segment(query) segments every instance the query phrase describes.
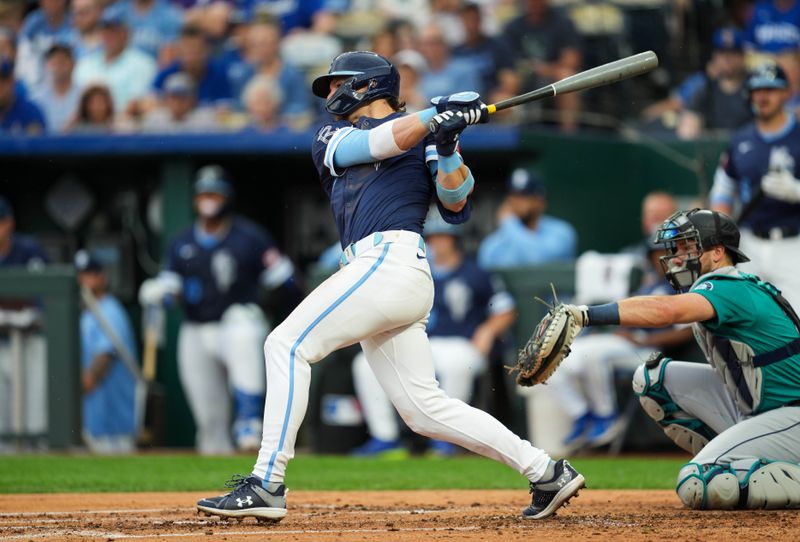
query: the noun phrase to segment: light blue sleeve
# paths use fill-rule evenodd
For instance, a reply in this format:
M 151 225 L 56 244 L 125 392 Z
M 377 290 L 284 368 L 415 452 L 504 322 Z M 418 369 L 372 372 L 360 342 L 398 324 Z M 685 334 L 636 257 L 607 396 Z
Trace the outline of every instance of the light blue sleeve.
M 92 359 L 101 354 L 108 354 L 115 355 L 116 350 L 93 314 L 91 317 L 91 332 L 87 334 L 90 342 L 90 344 L 86 345 L 89 352 L 89 358 Z
M 377 160 L 370 154 L 369 143 L 369 130 L 352 129 L 350 130 L 342 130 L 339 139 L 335 133 L 328 145 L 328 149 L 333 149 L 332 163 L 336 169 L 345 168 L 358 164 L 375 162 Z

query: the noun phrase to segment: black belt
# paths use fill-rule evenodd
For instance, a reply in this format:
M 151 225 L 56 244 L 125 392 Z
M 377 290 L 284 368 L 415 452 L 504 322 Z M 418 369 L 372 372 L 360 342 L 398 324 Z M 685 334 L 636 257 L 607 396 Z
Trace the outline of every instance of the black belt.
M 784 406 L 800 406 L 800 400 L 796 400 L 792 402 L 791 402 Z
M 752 233 L 757 237 L 764 239 L 781 239 L 794 237 L 800 235 L 800 226 L 777 226 L 772 228 L 760 229 L 752 229 Z

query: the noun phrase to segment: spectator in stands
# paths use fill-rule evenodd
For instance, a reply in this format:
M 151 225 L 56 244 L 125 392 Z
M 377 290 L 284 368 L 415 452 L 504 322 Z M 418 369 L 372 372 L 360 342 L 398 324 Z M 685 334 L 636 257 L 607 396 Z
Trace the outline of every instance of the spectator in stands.
M 249 122 L 245 127 L 246 130 L 264 133 L 274 132 L 285 127 L 281 117 L 282 105 L 284 98 L 284 94 L 277 81 L 268 75 L 259 75 L 250 80 L 243 92 L 243 98 Z
M 548 0 L 524 0 L 523 13 L 508 23 L 503 32 L 504 37 L 516 55 L 517 71 L 522 80 L 523 91 L 530 91 L 576 73 L 581 68 L 580 38 L 573 24 L 565 15 L 551 7 Z M 571 131 L 577 128 L 578 122 L 579 103 L 577 92 L 558 96 L 554 101 L 559 113 L 558 122 L 562 130 Z M 535 104 L 530 107 L 537 107 L 541 104 Z
M 177 45 L 177 60 L 159 72 L 153 83 L 153 87 L 158 93 L 162 92 L 165 81 L 171 75 L 178 72 L 184 72 L 193 78 L 197 86 L 198 103 L 202 105 L 225 105 L 233 98 L 225 70 L 221 65 L 211 59 L 211 49 L 206 35 L 200 27 L 189 25 L 185 25 L 181 30 Z
M 115 111 L 123 113 L 138 100 L 146 96 L 156 73 L 156 63 L 149 55 L 131 46 L 129 42 L 130 32 L 122 12 L 117 8 L 112 6 L 104 11 L 101 20 L 101 33 L 104 49 L 78 59 L 75 70 L 74 77 L 77 84 L 83 87 L 89 84 L 101 82 L 107 85 L 113 98 Z
M 681 112 L 677 128 L 677 134 L 682 139 L 693 139 L 699 137 L 703 131 L 734 130 L 753 119 L 744 86 L 746 75 L 741 35 L 736 29 L 728 28 L 717 31 L 714 36 L 714 52 L 711 61 L 715 66 L 716 77 L 704 77 L 703 85 L 695 92 L 687 108 Z
M 648 253 L 650 249 L 651 242 L 655 235 L 656 230 L 664 221 L 678 210 L 676 201 L 672 195 L 663 191 L 657 190 L 649 193 L 642 200 L 640 215 L 641 234 L 642 239 L 634 244 L 624 247 L 620 252 L 634 254 L 641 257 L 640 267 L 646 271 L 652 267 L 649 263 Z
M 121 0 L 119 5 L 123 16 L 131 32 L 131 45 L 148 54 L 154 59 L 161 59 L 162 52 L 167 55 L 165 48 L 172 48 L 179 34 L 184 14 L 167 0 Z
M 463 5 L 460 11 L 461 20 L 465 33 L 464 42 L 453 49 L 453 57 L 466 60 L 476 68 L 481 79 L 481 86 L 475 90 L 479 92 L 486 103 L 493 103 L 519 94 L 520 80 L 515 70 L 513 54 L 505 42 L 497 38 L 486 35 L 483 30 L 482 25 L 481 6 L 470 2 Z
M 392 62 L 397 69 L 400 75 L 400 83 L 399 96 L 400 100 L 406 104 L 406 110 L 410 113 L 422 110 L 430 106 L 430 102 L 425 98 L 420 89 L 420 80 L 427 70 L 427 64 L 423 56 L 418 52 L 412 49 L 404 49 L 392 57 Z
M 488 357 L 496 340 L 504 334 L 515 321 L 514 301 L 501 282 L 479 267 L 474 261 L 463 254 L 459 239 L 462 232 L 459 226 L 446 223 L 434 206 L 425 221 L 424 233 L 434 285 L 434 298 L 427 328 L 437 378 L 443 391 L 450 397 L 466 402 L 470 401 L 475 378 L 486 370 Z M 353 362 L 353 373 L 355 389 L 365 417 L 371 439 L 352 452 L 356 455 L 369 456 L 403 453 L 405 449 L 400 442 L 400 428 L 389 400 L 372 371 L 363 353 L 358 353 Z M 430 450 L 437 455 L 450 456 L 456 452 L 456 445 L 443 441 L 431 441 Z
M 74 47 L 74 55 L 76 59 L 96 52 L 102 50 L 103 43 L 100 22 L 103 11 L 103 7 L 100 0 L 72 0 L 71 13 L 74 27 L 77 32 Z
M 79 284 L 84 293 L 93 303 L 83 309 L 80 320 L 83 403 L 82 411 L 84 440 L 92 453 L 103 454 L 131 453 L 135 451 L 136 438 L 140 420 L 137 411 L 136 389 L 137 385 L 136 378 L 121 359 L 126 355 L 132 360 L 137 359 L 135 335 L 128 315 L 119 301 L 109 292 L 107 277 L 100 260 L 82 249 L 75 255 L 75 265 Z M 126 349 L 126 354 L 120 354 L 120 348 Z
M 53 42 L 72 42 L 75 38 L 75 32 L 67 8 L 67 0 L 40 0 L 40 7 L 29 13 L 26 17 L 18 37 L 18 44 L 17 63 L 18 67 L 17 76 L 21 79 L 30 87 L 38 84 L 43 76 L 44 55 Z
M 196 86 L 193 80 L 189 75 L 179 71 L 169 76 L 164 83 L 164 92 L 163 105 L 147 114 L 144 118 L 140 127 L 143 132 L 157 132 L 168 133 L 189 132 L 193 133 L 219 131 L 221 127 L 217 119 L 217 113 L 212 107 L 204 106 L 198 106 Z
M 446 42 L 442 31 L 440 27 L 432 23 L 423 28 L 420 34 L 419 49 L 427 63 L 428 69 L 420 79 L 420 90 L 427 100 L 437 96 L 443 96 L 466 90 L 475 90 L 480 88 L 480 75 L 478 70 L 467 61 L 451 57 L 450 49 Z
M 31 135 L 40 134 L 46 130 L 46 122 L 40 108 L 23 96 L 17 94 L 14 72 L 14 63 L 10 58 L 0 57 L 0 133 L 6 133 L 14 135 Z
M 13 209 L 9 201 L 4 196 L 0 195 L 0 267 L 25 266 L 32 270 L 41 269 L 48 262 L 48 258 L 43 248 L 30 237 L 15 233 L 16 224 Z
M 666 328 L 628 329 L 586 334 L 577 338 L 571 348 L 571 353 L 548 381 L 548 392 L 555 403 L 569 415 L 573 423 L 572 428 L 564 442 L 565 447 L 573 452 L 581 448 L 598 447 L 612 442 L 625 427 L 618 411 L 614 377 L 614 370 L 626 370 L 631 372 L 655 351 L 669 351 L 689 344 L 692 340 L 692 331 L 689 325 L 674 325 Z M 647 280 L 632 295 L 673 295 L 675 291 L 666 280 L 659 258 L 666 253 L 662 245 L 654 244 L 655 234 L 649 239 Z
M 281 0 L 255 0 L 250 3 L 252 11 L 251 15 L 260 14 L 267 15 L 279 22 L 284 35 L 301 32 L 309 30 L 315 33 L 324 34 L 331 34 L 335 27 L 335 12 L 341 8 L 335 0 L 308 0 L 301 2 L 288 2 Z
M 9 29 L 16 33 L 21 29 L 28 4 L 27 0 L 5 0 L 0 3 L 0 27 L 8 28 Z
M 16 47 L 16 35 L 11 29 L 4 27 L 0 27 L 0 58 L 5 58 L 13 62 L 15 62 L 17 50 Z M 24 82 L 18 78 L 15 78 L 15 91 L 16 95 L 24 98 L 28 98 L 28 89 Z
M 79 99 L 78 108 L 74 117 L 66 127 L 66 131 L 76 133 L 107 133 L 115 131 L 116 127 L 115 120 L 115 110 L 113 100 L 109 89 L 104 83 L 91 84 L 84 88 Z
M 73 69 L 75 64 L 72 47 L 67 44 L 56 43 L 50 47 L 46 55 L 46 76 L 41 84 L 32 91 L 31 100 L 39 107 L 44 115 L 49 132 L 55 133 L 64 131 L 70 120 L 74 117 L 80 99 L 81 91 L 73 81 Z
M 751 17 L 745 31 L 745 38 L 748 66 L 752 67 L 770 61 L 778 62 L 785 71 L 789 81 L 792 94 L 796 95 L 800 94 L 800 3 L 796 0 L 757 0 L 753 8 Z M 796 96 L 793 102 L 798 101 Z
M 231 86 L 237 101 L 245 103 L 243 94 L 245 87 L 254 76 L 267 76 L 278 83 L 282 98 L 281 115 L 286 117 L 288 122 L 296 128 L 304 128 L 310 120 L 311 102 L 304 74 L 297 68 L 283 60 L 280 53 L 281 34 L 279 25 L 274 21 L 260 21 L 251 25 L 247 31 L 243 58 L 236 70 L 228 69 L 228 75 L 235 75 L 231 81 Z
M 545 214 L 546 206 L 546 192 L 543 183 L 528 171 L 521 168 L 513 171 L 509 179 L 509 194 L 498 211 L 499 228 L 482 240 L 478 254 L 478 264 L 487 269 L 533 265 L 574 258 L 576 254 L 577 235 L 573 227 L 565 221 Z

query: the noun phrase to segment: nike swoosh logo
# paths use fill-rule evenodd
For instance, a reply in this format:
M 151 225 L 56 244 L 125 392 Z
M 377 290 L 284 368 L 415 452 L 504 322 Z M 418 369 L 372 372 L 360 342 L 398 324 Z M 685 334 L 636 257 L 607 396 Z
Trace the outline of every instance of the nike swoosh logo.
M 419 254 L 416 254 L 417 259 L 423 260 L 421 259 L 426 259 L 426 256 L 422 255 L 421 257 Z

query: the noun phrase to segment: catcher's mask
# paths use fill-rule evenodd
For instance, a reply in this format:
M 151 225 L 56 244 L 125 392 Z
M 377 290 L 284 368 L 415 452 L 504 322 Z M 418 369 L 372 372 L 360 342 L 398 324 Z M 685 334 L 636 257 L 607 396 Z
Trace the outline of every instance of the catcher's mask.
M 731 218 L 724 214 L 714 211 L 698 209 L 687 211 L 679 211 L 667 219 L 657 230 L 655 242 L 664 246 L 667 254 L 659 259 L 667 279 L 676 290 L 685 291 L 697 280 L 701 272 L 700 258 L 704 250 L 720 245 L 724 247 L 734 263 L 746 262 L 750 259 L 739 250 L 739 230 Z M 676 263 L 676 258 L 680 263 Z
M 400 77 L 396 68 L 385 58 L 375 53 L 367 51 L 344 52 L 334 59 L 328 73 L 318 77 L 313 81 L 312 90 L 316 96 L 327 99 L 325 107 L 329 113 L 339 116 L 345 116 L 359 107 L 379 98 L 399 98 L 399 89 Z M 348 77 L 334 93 L 328 98 L 330 83 L 335 77 Z

